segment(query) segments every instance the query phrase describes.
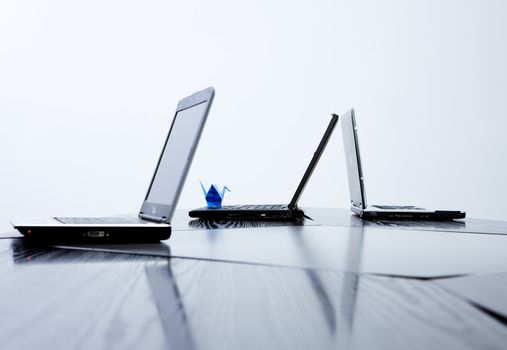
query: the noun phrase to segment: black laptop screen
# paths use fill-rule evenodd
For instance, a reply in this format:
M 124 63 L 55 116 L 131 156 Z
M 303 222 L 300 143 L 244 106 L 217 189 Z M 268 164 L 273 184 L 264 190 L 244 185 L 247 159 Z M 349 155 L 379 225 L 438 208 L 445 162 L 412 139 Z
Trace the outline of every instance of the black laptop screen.
M 158 165 L 146 201 L 153 203 L 172 205 L 176 198 L 179 186 L 184 177 L 185 170 L 188 165 L 188 159 L 191 155 L 194 142 L 198 136 L 208 103 L 204 102 L 178 112 L 175 117 L 172 127 L 164 148 L 160 161 Z

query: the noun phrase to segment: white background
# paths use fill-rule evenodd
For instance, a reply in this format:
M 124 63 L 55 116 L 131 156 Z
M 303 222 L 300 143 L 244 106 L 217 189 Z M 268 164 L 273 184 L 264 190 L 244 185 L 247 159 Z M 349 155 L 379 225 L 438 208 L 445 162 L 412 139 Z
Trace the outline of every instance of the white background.
M 504 202 L 507 198 L 506 136 L 507 90 L 507 1 L 495 1 L 247 1 L 42 1 L 2 0 L 0 10 L 0 230 L 9 230 L 8 217 L 59 215 L 104 215 L 137 212 L 143 199 L 179 99 L 210 85 L 216 87 L 216 98 L 178 207 L 189 208 L 205 205 L 198 182 L 226 184 L 231 188 L 224 203 L 288 203 L 333 112 L 341 114 L 351 107 L 356 108 L 369 203 L 408 204 L 466 210 L 469 217 L 507 219 Z M 338 128 L 300 202 L 301 206 L 348 207 L 348 191 L 340 129 Z

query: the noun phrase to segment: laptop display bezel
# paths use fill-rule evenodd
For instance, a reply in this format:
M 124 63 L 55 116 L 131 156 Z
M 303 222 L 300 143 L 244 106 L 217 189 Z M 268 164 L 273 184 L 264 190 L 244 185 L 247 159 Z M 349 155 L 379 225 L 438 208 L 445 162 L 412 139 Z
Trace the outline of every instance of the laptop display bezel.
M 289 209 L 293 209 L 297 208 L 297 204 L 299 199 L 315 168 L 319 161 L 321 156 L 325 149 L 328 143 L 332 133 L 338 121 L 339 117 L 338 115 L 333 113 L 330 121 L 314 155 L 299 184 L 288 206 Z
M 170 223 L 173 215 L 191 164 L 200 138 L 209 113 L 214 96 L 214 89 L 211 87 L 196 93 L 179 101 L 169 132 L 162 149 L 153 175 L 144 200 L 139 213 L 140 218 L 159 222 Z M 148 198 L 167 144 L 172 132 L 178 113 L 189 108 L 202 104 L 206 103 L 203 116 L 195 138 L 193 142 L 191 150 L 181 177 L 177 186 L 173 203 L 170 205 L 159 203 L 149 202 Z

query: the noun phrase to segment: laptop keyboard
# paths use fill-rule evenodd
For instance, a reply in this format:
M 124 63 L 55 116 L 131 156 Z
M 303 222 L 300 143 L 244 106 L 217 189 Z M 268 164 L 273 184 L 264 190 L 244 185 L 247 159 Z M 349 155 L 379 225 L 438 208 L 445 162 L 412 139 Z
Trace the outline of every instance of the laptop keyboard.
M 83 224 L 87 225 L 108 224 L 147 224 L 153 222 L 143 220 L 135 216 L 116 216 L 112 217 L 55 217 L 54 219 L 62 223 L 67 224 Z
M 222 206 L 221 208 L 225 210 L 288 210 L 288 206 L 286 205 L 232 205 L 230 206 Z
M 413 206 L 405 206 L 387 205 L 373 205 L 371 206 L 379 209 L 390 210 L 423 210 L 425 209 Z

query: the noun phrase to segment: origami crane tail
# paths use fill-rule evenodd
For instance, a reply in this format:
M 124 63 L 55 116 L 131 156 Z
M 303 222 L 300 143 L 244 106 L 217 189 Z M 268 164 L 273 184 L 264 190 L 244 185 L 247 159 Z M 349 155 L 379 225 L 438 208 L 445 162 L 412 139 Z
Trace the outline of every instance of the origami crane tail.
M 206 197 L 207 193 L 207 192 L 201 180 L 199 180 L 204 196 Z

